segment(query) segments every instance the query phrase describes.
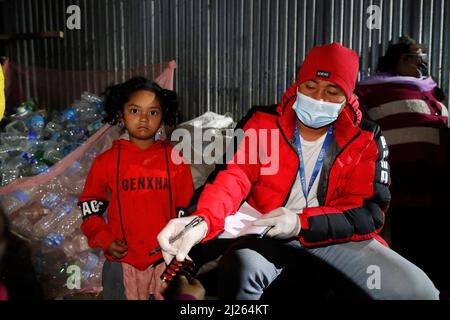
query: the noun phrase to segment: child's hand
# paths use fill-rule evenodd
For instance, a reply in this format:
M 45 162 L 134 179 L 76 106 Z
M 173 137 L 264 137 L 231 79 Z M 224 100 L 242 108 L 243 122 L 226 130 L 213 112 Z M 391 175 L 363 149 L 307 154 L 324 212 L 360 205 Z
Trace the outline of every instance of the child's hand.
M 205 289 L 201 283 L 200 281 L 195 278 L 192 278 L 190 282 L 184 275 L 180 275 L 179 277 L 178 286 L 179 284 L 178 289 L 175 294 L 182 295 L 187 294 L 193 296 L 198 300 L 204 300 L 205 296 Z
M 178 275 L 173 281 L 168 284 L 164 282 L 161 287 L 163 296 L 169 300 L 177 300 L 183 297 L 183 295 L 189 295 L 194 297 L 198 300 L 204 300 L 205 296 L 205 289 L 199 280 L 192 278 L 190 282 L 184 275 Z
M 115 240 L 111 245 L 108 250 L 108 252 L 113 258 L 117 259 L 121 259 L 126 256 L 127 252 L 127 246 L 120 240 Z

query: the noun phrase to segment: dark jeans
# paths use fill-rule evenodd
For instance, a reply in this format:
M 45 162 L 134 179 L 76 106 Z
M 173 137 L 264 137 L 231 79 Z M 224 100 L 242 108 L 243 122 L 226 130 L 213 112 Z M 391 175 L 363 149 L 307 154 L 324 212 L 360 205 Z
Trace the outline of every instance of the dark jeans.
M 283 241 L 268 239 L 248 239 L 244 238 L 232 243 L 226 250 L 220 262 L 218 280 L 218 292 L 219 298 L 229 300 L 251 300 L 275 298 L 281 299 L 302 297 L 316 299 L 313 293 L 322 294 L 324 299 L 330 298 L 329 292 L 337 292 L 330 296 L 339 299 L 371 298 L 376 299 L 438 299 L 439 293 L 424 272 L 393 251 L 374 240 L 331 245 L 318 248 L 306 248 L 300 245 L 299 240 Z M 375 266 L 380 272 L 379 288 L 373 288 L 369 286 L 371 275 L 370 271 Z M 195 252 L 199 251 L 205 256 L 206 249 L 199 247 L 190 255 L 195 259 Z
M 127 300 L 125 293 L 123 278 L 123 271 L 122 266 L 120 262 L 116 262 L 105 260 L 102 273 L 102 279 L 103 293 L 102 300 Z

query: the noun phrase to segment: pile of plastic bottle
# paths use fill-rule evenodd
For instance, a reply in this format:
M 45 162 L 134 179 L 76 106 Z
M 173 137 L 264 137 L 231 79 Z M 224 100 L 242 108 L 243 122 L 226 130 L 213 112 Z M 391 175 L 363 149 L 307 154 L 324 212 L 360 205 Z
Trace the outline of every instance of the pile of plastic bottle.
M 101 275 L 104 258 L 102 252 L 90 250 L 87 239 L 80 230 L 82 218 L 76 201 L 82 192 L 87 174 L 95 157 L 110 147 L 112 142 L 117 136 L 113 130 L 110 135 L 105 135 L 84 153 L 77 161 L 73 161 L 67 169 L 46 183 L 20 189 L 17 191 L 0 195 L 0 205 L 10 221 L 14 233 L 27 240 L 33 251 L 32 257 L 36 272 L 44 289 L 46 298 L 53 299 L 83 292 L 101 292 Z M 47 171 L 57 161 L 64 161 L 65 156 L 85 141 L 102 126 L 102 100 L 92 94 L 84 93 L 79 101 L 63 111 L 56 113 L 47 119 L 43 113 L 34 111 L 34 105 L 29 102 L 22 104 L 1 135 L 1 177 L 3 186 L 23 176 L 34 175 Z
M 19 106 L 16 113 L 10 116 L 4 121 L 8 122 L 0 134 L 0 143 L 1 186 L 4 186 L 21 177 L 32 176 L 48 171 L 51 166 L 59 161 L 83 143 L 90 136 L 103 126 L 103 101 L 97 96 L 86 92 L 82 94 L 81 99 L 74 102 L 72 106 L 62 111 L 46 115 L 46 111 L 38 111 L 33 101 L 26 101 Z
M 101 273 L 103 254 L 99 252 L 92 251 L 87 244 L 87 239 L 81 232 L 80 228 L 82 220 L 80 211 L 77 205 L 77 197 L 82 191 L 87 172 L 85 168 L 89 168 L 87 163 L 92 161 L 97 152 L 91 152 L 90 156 L 86 157 L 82 162 L 75 162 L 63 174 L 56 177 L 43 186 L 38 186 L 1 196 L 0 201 L 3 209 L 10 219 L 13 231 L 29 242 L 33 250 L 33 260 L 37 274 L 41 281 L 47 298 L 53 298 L 62 297 L 78 291 L 91 291 L 101 287 Z M 70 284 L 70 266 L 77 266 L 79 274 L 79 284 Z

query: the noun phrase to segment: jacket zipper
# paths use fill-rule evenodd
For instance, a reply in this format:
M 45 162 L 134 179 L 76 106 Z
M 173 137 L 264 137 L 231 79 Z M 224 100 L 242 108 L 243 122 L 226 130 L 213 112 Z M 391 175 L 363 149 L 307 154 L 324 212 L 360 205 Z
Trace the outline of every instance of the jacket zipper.
M 277 121 L 277 126 L 279 129 L 282 135 L 286 142 L 289 146 L 294 152 L 297 156 L 297 161 L 299 161 L 297 152 L 292 146 L 289 142 L 289 141 L 286 137 L 278 122 Z M 294 184 L 296 179 L 296 174 L 295 174 L 289 190 L 289 194 L 286 197 L 286 198 L 283 203 L 282 207 L 284 207 L 286 205 L 289 198 Z
M 332 170 L 331 169 L 334 165 L 337 159 L 348 146 L 361 135 L 361 132 L 358 132 L 338 153 L 335 158 L 335 159 L 330 167 L 330 171 Z M 277 121 L 277 125 L 282 135 L 286 142 L 289 146 L 295 153 L 298 157 L 297 151 L 295 151 L 295 150 L 289 142 L 289 141 L 284 134 L 284 133 L 281 129 L 279 124 Z M 282 205 L 283 207 L 286 205 L 296 179 L 296 175 L 294 175 L 294 178 L 291 184 L 291 186 L 289 190 L 289 193 L 286 198 Z M 327 186 L 327 191 L 325 195 L 325 200 L 327 199 L 329 191 L 329 189 Z
M 293 148 L 284 134 L 284 133 L 279 124 L 278 121 L 276 121 L 278 129 L 279 129 L 282 134 L 283 137 L 286 141 L 289 146 L 294 152 L 297 156 L 297 160 L 298 162 L 298 158 L 297 151 Z M 289 198 L 291 191 L 296 179 L 296 174 L 295 174 L 289 190 L 289 193 L 286 198 L 282 206 L 284 207 L 286 204 Z M 296 96 L 292 96 L 286 101 L 281 112 L 281 114 L 283 114 L 287 104 L 294 98 L 296 98 Z

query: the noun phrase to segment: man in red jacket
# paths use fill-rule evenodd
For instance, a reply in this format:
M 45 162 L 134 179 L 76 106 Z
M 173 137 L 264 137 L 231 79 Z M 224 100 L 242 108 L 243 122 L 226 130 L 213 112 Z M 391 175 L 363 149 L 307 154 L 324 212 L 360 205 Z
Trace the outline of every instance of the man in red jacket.
M 439 293 L 425 274 L 418 268 L 388 248 L 379 234 L 384 224 L 384 213 L 390 202 L 388 154 L 387 146 L 378 126 L 362 120 L 357 101 L 353 95 L 359 66 L 357 53 L 334 42 L 329 45 L 313 48 L 308 54 L 299 73 L 297 82 L 288 89 L 278 106 L 252 109 L 237 127 L 245 131 L 274 130 L 279 134 L 277 147 L 258 141 L 259 155 L 279 151 L 279 171 L 269 174 L 262 174 L 264 167 L 270 165 L 261 160 L 256 162 L 247 161 L 252 155 L 246 139 L 239 140 L 232 160 L 216 169 L 198 195 L 191 201 L 193 216 L 171 220 L 158 236 L 166 261 L 173 256 L 182 261 L 196 243 L 213 239 L 223 231 L 225 218 L 237 211 L 244 200 L 265 215 L 254 224 L 272 227 L 265 239 L 239 239 L 226 252 L 221 260 L 219 286 L 219 297 L 226 299 L 258 299 L 274 280 L 284 272 L 301 269 L 303 254 L 311 255 L 342 273 L 373 299 L 437 299 Z M 169 240 L 190 222 L 195 216 L 203 217 L 204 221 L 188 232 L 179 240 L 171 244 Z

